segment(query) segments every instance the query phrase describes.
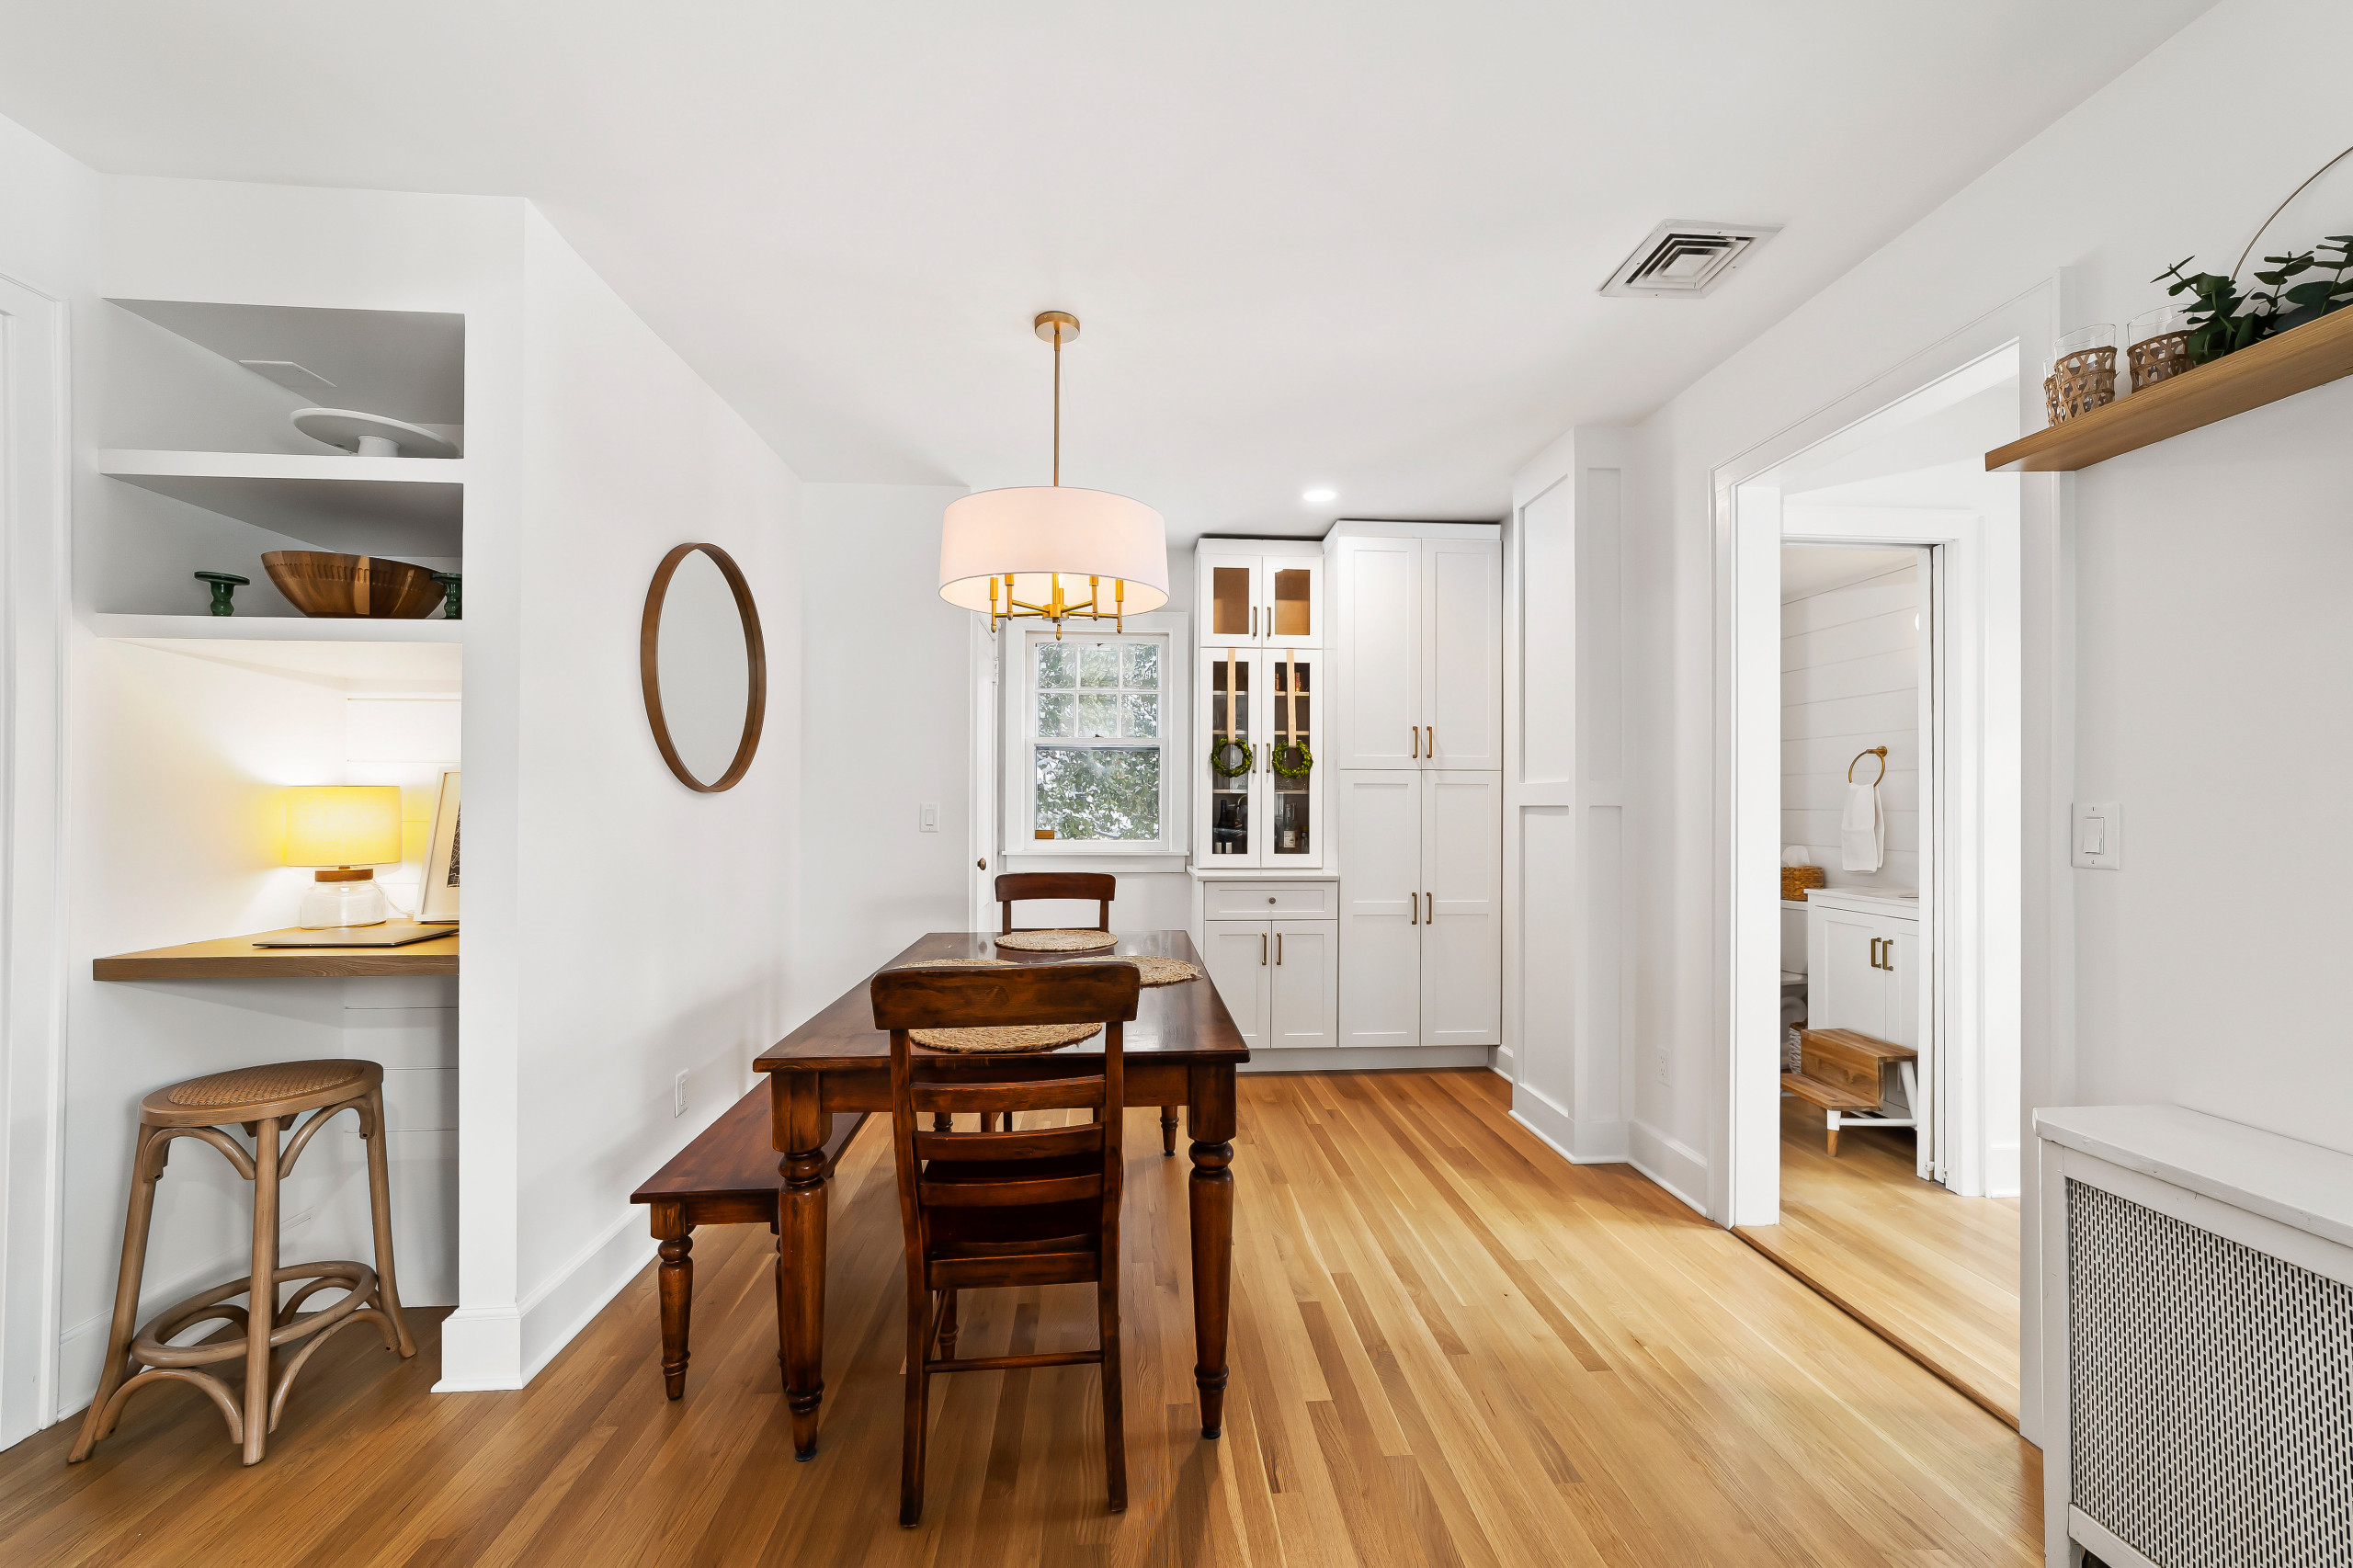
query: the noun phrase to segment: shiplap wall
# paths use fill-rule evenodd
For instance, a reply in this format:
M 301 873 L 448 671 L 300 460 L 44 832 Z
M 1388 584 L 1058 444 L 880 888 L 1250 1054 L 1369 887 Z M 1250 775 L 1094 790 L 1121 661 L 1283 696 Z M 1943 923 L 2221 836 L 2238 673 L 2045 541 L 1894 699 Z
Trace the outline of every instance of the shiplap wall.
M 1917 887 L 1919 864 L 1918 591 L 1916 568 L 1908 562 L 1879 576 L 1787 601 L 1782 608 L 1782 842 L 1809 846 L 1831 886 Z M 1882 744 L 1890 747 L 1881 797 L 1887 818 L 1885 862 L 1876 874 L 1841 869 L 1838 826 L 1850 761 L 1863 749 Z M 1877 761 L 1868 757 L 1855 769 L 1858 780 L 1872 778 Z

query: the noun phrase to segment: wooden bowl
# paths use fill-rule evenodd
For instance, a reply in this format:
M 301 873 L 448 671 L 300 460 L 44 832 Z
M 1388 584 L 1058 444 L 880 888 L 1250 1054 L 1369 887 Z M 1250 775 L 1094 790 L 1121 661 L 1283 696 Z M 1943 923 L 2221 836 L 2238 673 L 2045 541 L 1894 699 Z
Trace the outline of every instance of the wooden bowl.
M 445 590 L 424 567 L 382 558 L 319 551 L 281 551 L 264 552 L 262 562 L 272 582 L 305 616 L 321 618 L 423 619 L 443 600 Z

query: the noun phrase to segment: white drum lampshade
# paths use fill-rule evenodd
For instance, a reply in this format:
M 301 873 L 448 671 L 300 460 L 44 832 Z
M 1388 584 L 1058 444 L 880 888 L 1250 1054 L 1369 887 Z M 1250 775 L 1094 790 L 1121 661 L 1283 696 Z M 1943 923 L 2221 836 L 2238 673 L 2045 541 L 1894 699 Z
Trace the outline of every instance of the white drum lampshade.
M 1030 486 L 980 492 L 952 502 L 943 514 L 939 592 L 949 603 L 972 611 L 1006 613 L 1015 599 L 1029 606 L 1051 603 L 1056 575 L 1067 603 L 1086 597 L 1086 579 L 1097 578 L 1096 602 L 1100 615 L 1142 614 L 1163 608 L 1168 599 L 1169 576 L 1164 518 L 1153 508 L 1128 497 L 1086 488 Z M 1006 573 L 1015 578 L 1010 596 L 1004 585 Z

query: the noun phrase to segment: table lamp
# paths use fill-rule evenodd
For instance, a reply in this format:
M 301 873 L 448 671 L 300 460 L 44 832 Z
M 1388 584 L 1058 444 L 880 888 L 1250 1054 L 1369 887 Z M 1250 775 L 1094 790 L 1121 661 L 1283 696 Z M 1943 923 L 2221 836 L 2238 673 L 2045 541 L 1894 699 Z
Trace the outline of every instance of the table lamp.
M 286 864 L 316 868 L 313 886 L 305 892 L 299 908 L 297 926 L 310 929 L 381 924 L 389 918 L 389 904 L 374 878 L 373 865 L 398 862 L 402 857 L 400 790 L 392 786 L 324 786 L 290 788 L 286 805 Z

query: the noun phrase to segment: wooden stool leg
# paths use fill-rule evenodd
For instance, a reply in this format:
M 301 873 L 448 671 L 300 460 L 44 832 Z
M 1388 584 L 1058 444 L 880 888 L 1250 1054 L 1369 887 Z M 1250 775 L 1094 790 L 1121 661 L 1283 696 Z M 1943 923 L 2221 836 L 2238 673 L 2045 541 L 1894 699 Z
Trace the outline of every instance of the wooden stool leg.
M 688 1364 L 693 1266 L 691 1256 L 692 1238 L 690 1226 L 683 1234 L 662 1240 L 658 1249 L 661 1260 L 657 1272 L 662 1346 L 662 1365 L 668 1400 L 682 1398 Z
M 276 1272 L 278 1253 L 280 1119 L 274 1117 L 261 1119 L 257 1127 L 245 1361 L 245 1380 L 243 1410 L 244 1430 L 244 1464 L 258 1463 L 265 1455 L 271 1389 L 272 1356 L 270 1335 L 277 1318 Z
M 1836 1157 L 1840 1126 L 1840 1118 L 1837 1110 L 1829 1110 L 1825 1112 L 1827 1123 L 1827 1153 L 1832 1157 Z
M 1173 1158 L 1176 1152 L 1176 1140 L 1178 1124 L 1176 1107 L 1169 1105 L 1161 1107 L 1161 1130 L 1164 1146 L 1164 1156 Z
M 142 1124 L 138 1131 L 116 1297 L 105 1365 L 97 1389 L 68 1460 L 69 1464 L 87 1459 L 96 1442 L 106 1434 L 98 1429 L 104 1411 L 125 1379 L 128 1350 L 136 1331 L 137 1310 L 152 1220 L 155 1186 L 163 1171 L 160 1156 L 167 1153 L 168 1145 L 155 1146 L 158 1129 Z
M 394 1327 L 400 1355 L 404 1358 L 413 1357 L 417 1349 L 404 1320 L 395 1277 L 384 1108 L 381 1086 L 369 1092 L 366 1134 L 368 1154 L 375 1270 L 377 1275 L 379 1304 Z

